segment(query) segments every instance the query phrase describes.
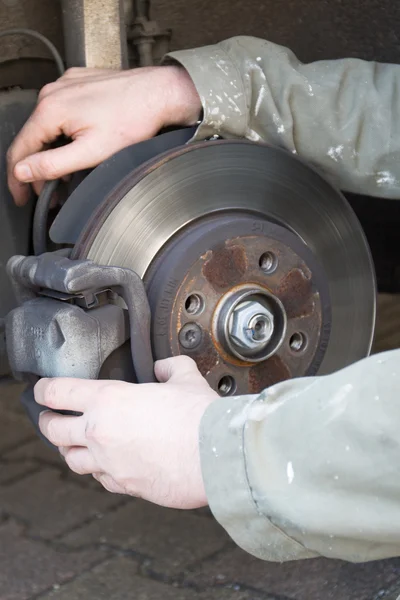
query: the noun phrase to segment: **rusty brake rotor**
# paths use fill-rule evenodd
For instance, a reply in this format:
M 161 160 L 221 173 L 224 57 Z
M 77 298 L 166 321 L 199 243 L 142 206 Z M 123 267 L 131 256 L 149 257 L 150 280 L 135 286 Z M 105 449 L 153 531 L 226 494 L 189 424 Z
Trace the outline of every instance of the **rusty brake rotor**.
M 223 140 L 185 145 L 158 156 L 130 172 L 112 192 L 107 194 L 85 225 L 74 248 L 74 258 L 89 258 L 101 264 L 129 267 L 144 278 L 152 310 L 152 344 L 156 359 L 185 353 L 195 359 L 202 373 L 221 394 L 254 393 L 283 379 L 335 371 L 367 355 L 370 351 L 375 319 L 375 280 L 371 257 L 361 226 L 345 199 L 318 174 L 297 158 L 279 149 L 249 142 Z

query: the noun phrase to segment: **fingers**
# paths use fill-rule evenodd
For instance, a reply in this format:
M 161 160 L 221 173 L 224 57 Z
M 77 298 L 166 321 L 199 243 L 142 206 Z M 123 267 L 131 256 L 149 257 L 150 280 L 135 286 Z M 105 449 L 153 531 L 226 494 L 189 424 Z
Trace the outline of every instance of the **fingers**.
M 103 473 L 94 473 L 93 476 L 106 490 L 112 493 L 123 494 L 127 494 L 126 490 L 115 481 L 110 475 Z
M 195 362 L 189 357 L 184 355 L 182 356 L 173 357 L 156 362 L 155 367 L 155 374 L 158 381 L 162 383 L 175 380 L 177 382 L 186 380 L 187 378 L 196 379 L 203 379 L 199 371 Z
M 63 114 L 55 114 L 51 105 L 45 106 L 43 110 L 40 104 L 22 129 L 7 153 L 8 171 L 8 183 L 10 191 L 14 198 L 16 203 L 20 205 L 25 204 L 27 197 L 27 187 L 23 185 L 34 180 L 29 162 L 25 163 L 24 159 L 31 155 L 41 151 L 46 144 L 54 141 L 62 132 L 60 125 L 63 121 Z
M 22 183 L 14 178 L 11 180 L 10 175 L 8 178 L 8 184 L 9 190 L 13 198 L 16 205 L 19 206 L 23 206 L 27 204 L 32 196 L 31 191 L 29 184 Z
M 14 141 L 8 153 L 8 185 L 17 205 L 22 205 L 27 202 L 29 195 L 28 184 L 43 180 L 54 180 L 77 171 L 94 167 L 124 147 L 155 135 L 167 119 L 165 103 L 163 99 L 165 70 L 156 71 L 156 79 L 159 85 L 160 97 L 149 104 L 149 89 L 154 71 L 144 69 L 138 74 L 130 71 L 92 70 L 82 69 L 70 71 L 61 79 L 44 87 L 40 94 L 37 107 Z M 62 134 L 74 141 L 70 144 L 56 149 L 48 148 Z M 131 106 L 127 93 L 139 107 L 139 114 L 124 109 L 123 114 L 117 113 L 123 99 L 123 106 Z
M 64 451 L 63 455 L 67 464 L 71 470 L 78 474 L 83 475 L 97 473 L 100 469 L 99 465 L 90 452 L 87 448 L 81 447 L 71 447 L 73 448 L 68 448 Z
M 50 442 L 56 446 L 86 446 L 86 419 L 83 417 L 76 417 L 60 415 L 50 411 L 46 411 L 40 414 L 39 423 L 39 427 L 41 432 Z
M 37 181 L 32 184 L 33 189 L 36 195 L 39 196 L 42 191 L 43 188 L 45 183 L 44 181 Z
M 86 409 L 94 404 L 101 394 L 102 382 L 100 381 L 75 379 L 71 378 L 56 378 L 52 379 L 41 379 L 36 385 L 34 389 L 35 399 L 37 403 L 54 410 L 69 410 L 83 413 Z
M 93 153 L 93 142 L 87 137 L 82 136 L 78 138 L 73 142 L 59 148 L 36 153 L 31 155 L 16 165 L 14 172 L 17 179 L 24 182 L 31 182 L 41 180 L 54 180 L 68 175 L 74 172 L 95 166 L 104 159 L 107 155 L 101 155 L 98 148 Z
M 204 389 L 205 392 L 214 394 L 217 398 L 218 394 L 212 390 L 208 382 L 200 373 L 194 360 L 187 356 L 183 355 L 182 356 L 172 357 L 155 363 L 155 374 L 157 379 L 160 383 L 189 384 L 195 388 L 199 388 Z

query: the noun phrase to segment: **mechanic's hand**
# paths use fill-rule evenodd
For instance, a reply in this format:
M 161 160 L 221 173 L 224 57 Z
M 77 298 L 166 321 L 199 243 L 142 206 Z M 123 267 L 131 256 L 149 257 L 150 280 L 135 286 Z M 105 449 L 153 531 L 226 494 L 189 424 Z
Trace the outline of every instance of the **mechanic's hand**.
M 178 66 L 164 66 L 144 68 L 120 72 L 91 69 L 71 69 L 56 82 L 46 85 L 41 91 L 36 109 L 12 144 L 8 153 L 8 180 L 10 190 L 17 204 L 22 205 L 29 199 L 29 189 L 27 183 L 59 178 L 83 169 L 94 167 L 123 148 L 156 135 L 163 127 L 175 125 L 192 125 L 197 121 L 201 108 L 200 100 L 191 78 L 184 69 Z M 49 150 L 45 148 L 63 134 L 73 142 L 61 148 Z
M 207 504 L 201 472 L 199 450 L 199 428 L 201 419 L 209 404 L 218 397 L 198 371 L 194 361 L 184 356 L 159 361 L 155 366 L 155 373 L 160 383 L 139 385 L 113 381 L 95 381 L 71 379 L 41 379 L 35 387 L 35 397 L 37 402 L 52 409 L 73 410 L 84 414 L 78 417 L 60 415 L 47 411 L 41 414 L 40 427 L 43 434 L 59 448 L 70 468 L 80 474 L 92 474 L 109 491 L 143 498 L 163 506 L 178 508 L 196 508 Z

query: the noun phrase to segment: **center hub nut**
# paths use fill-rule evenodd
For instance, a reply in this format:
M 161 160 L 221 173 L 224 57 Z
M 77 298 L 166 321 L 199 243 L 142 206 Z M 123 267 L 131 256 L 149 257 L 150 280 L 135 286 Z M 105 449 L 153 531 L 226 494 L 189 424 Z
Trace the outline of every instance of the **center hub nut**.
M 256 300 L 245 300 L 237 305 L 232 312 L 228 326 L 228 333 L 233 343 L 242 349 L 259 351 L 267 345 L 273 335 L 274 327 L 274 316 L 271 310 Z
M 273 355 L 279 348 L 285 336 L 287 320 L 285 310 L 279 299 L 267 292 L 264 287 L 243 286 L 223 296 L 214 316 L 214 327 L 217 339 L 230 355 L 247 362 L 261 362 Z

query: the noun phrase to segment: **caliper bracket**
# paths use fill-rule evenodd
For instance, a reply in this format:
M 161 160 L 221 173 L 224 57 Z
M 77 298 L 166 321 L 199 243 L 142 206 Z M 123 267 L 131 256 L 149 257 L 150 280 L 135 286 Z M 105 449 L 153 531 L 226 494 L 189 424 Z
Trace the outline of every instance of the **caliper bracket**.
M 6 340 L 8 356 L 12 370 L 17 378 L 31 381 L 41 377 L 74 377 L 94 379 L 98 377 L 102 366 L 107 357 L 130 337 L 133 367 L 137 381 L 141 383 L 154 381 L 153 361 L 150 338 L 150 310 L 143 282 L 135 272 L 124 268 L 98 265 L 89 260 L 71 260 L 61 253 L 54 252 L 36 256 L 14 256 L 8 261 L 7 269 L 14 286 L 20 306 L 8 314 L 6 321 Z M 124 302 L 127 310 L 114 302 L 120 297 Z

